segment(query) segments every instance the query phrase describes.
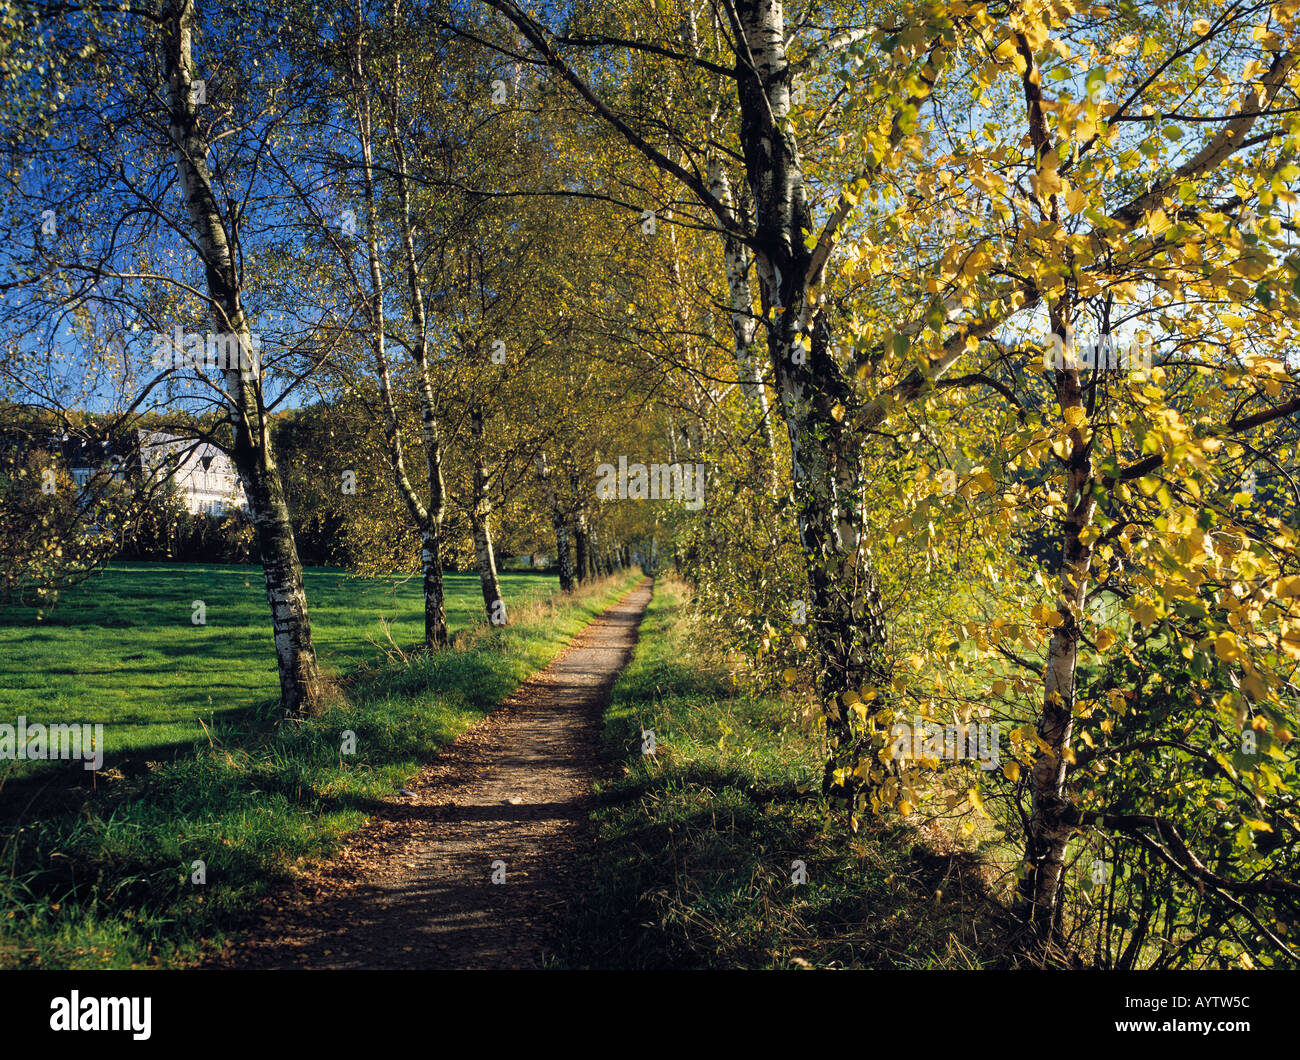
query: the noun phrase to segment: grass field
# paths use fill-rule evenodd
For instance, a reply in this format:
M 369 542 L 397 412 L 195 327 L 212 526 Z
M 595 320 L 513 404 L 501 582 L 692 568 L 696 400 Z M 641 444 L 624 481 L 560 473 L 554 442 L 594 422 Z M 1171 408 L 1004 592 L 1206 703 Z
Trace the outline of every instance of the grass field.
M 641 631 L 635 657 L 616 685 L 605 719 L 605 742 L 617 765 L 615 779 L 603 787 L 596 817 L 599 839 L 588 869 L 590 898 L 569 918 L 565 966 L 606 968 L 983 967 L 999 961 L 996 909 L 984 901 L 973 862 L 938 836 L 923 835 L 902 823 L 865 824 L 857 834 L 818 803 L 823 747 L 809 716 L 795 702 L 733 693 L 724 673 L 701 651 L 682 585 L 661 578 Z M 655 755 L 642 754 L 644 729 L 655 732 Z
M 453 648 L 425 656 L 381 651 L 381 616 L 397 614 L 396 643 L 408 646 L 422 635 L 415 586 L 347 580 L 338 572 L 309 571 L 307 588 L 319 647 L 342 681 L 344 696 L 322 716 L 294 726 L 277 724 L 276 687 L 258 577 L 249 569 L 131 566 L 84 587 L 32 632 L 10 611 L 0 632 L 19 653 L 3 656 L 6 697 L 0 719 L 24 712 L 33 720 L 66 710 L 79 720 L 105 719 L 108 756 L 98 774 L 72 762 L 4 763 L 0 768 L 0 967 L 101 968 L 185 965 L 201 957 L 204 943 L 218 944 L 294 866 L 324 857 L 427 761 L 559 653 L 577 631 L 637 581 L 639 571 L 601 580 L 566 598 L 549 596 L 555 582 L 533 574 L 504 578 L 513 624 L 500 630 L 482 624 L 476 578 L 448 578 Z M 187 627 L 191 597 L 208 602 L 208 626 L 196 632 Z M 356 754 L 342 753 L 344 731 L 355 733 Z M 207 880 L 196 885 L 192 870 L 201 860 Z M 204 732 L 195 719 L 210 712 L 214 721 Z M 53 671 L 49 692 L 42 692 L 46 667 Z
M 29 722 L 102 722 L 109 766 L 115 753 L 147 751 L 154 758 L 204 738 L 198 718 L 209 724 L 277 697 L 279 688 L 261 569 L 253 566 L 134 563 L 113 566 L 95 579 L 65 594 L 55 608 L 0 607 L 0 722 L 24 715 Z M 386 621 L 396 644 L 407 648 L 423 639 L 423 603 L 419 578 L 361 579 L 334 569 L 307 569 L 305 579 L 315 642 L 324 674 L 344 674 L 389 647 Z M 484 621 L 482 597 L 477 574 L 447 574 L 446 583 L 447 620 L 453 633 Z M 555 577 L 539 574 L 502 574 L 507 606 L 512 610 L 547 597 L 555 590 Z M 191 621 L 195 601 L 203 601 L 206 623 L 198 626 Z M 15 774 L 34 767 L 15 762 Z

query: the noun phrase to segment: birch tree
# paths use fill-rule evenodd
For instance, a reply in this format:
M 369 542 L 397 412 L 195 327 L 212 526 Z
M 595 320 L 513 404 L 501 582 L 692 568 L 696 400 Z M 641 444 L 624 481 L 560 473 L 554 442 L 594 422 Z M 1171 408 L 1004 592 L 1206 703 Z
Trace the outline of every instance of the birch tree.
M 277 148 L 277 128 L 293 96 L 283 79 L 258 66 L 250 35 L 271 51 L 277 47 L 275 19 L 238 27 L 228 11 L 215 8 L 202 23 L 192 2 L 168 2 L 147 9 L 87 7 L 60 11 L 60 20 L 45 21 L 41 4 L 14 11 L 42 56 L 52 89 L 45 105 L 15 114 L 6 134 L 26 173 L 11 171 L 7 208 L 25 211 L 37 186 L 30 178 L 43 169 L 60 190 L 46 218 L 49 230 L 29 246 L 9 244 L 10 255 L 28 257 L 8 289 L 21 292 L 27 307 L 47 306 L 50 342 L 65 343 L 67 314 L 88 313 L 94 320 L 117 308 L 116 383 L 127 417 L 164 406 L 220 408 L 230 433 L 210 439 L 229 447 L 254 518 L 257 554 L 264 569 L 284 711 L 291 714 L 313 711 L 319 705 L 317 665 L 299 562 L 270 439 L 270 415 L 296 384 L 282 372 L 282 351 L 258 348 L 260 329 L 251 305 L 266 307 L 249 276 L 257 240 L 256 212 L 266 189 L 259 181 L 259 161 Z M 78 363 L 94 388 L 108 382 L 98 361 L 83 357 Z M 181 331 L 198 337 L 179 350 L 163 342 L 184 321 Z M 20 67 L 6 67 L 6 76 L 21 76 Z
M 767 334 L 768 357 L 790 443 L 799 534 L 806 559 L 809 622 L 819 649 L 820 682 L 829 732 L 842 752 L 851 751 L 853 736 L 837 697 L 849 689 L 887 685 L 886 629 L 872 557 L 862 534 L 860 432 L 880 424 L 889 403 L 912 399 L 924 389 L 929 375 L 918 370 L 900 381 L 891 393 L 866 404 L 856 399 L 851 373 L 835 358 L 832 322 L 824 306 L 825 271 L 842 226 L 861 193 L 851 188 L 832 204 L 825 224 L 815 224 L 798 141 L 791 119 L 792 68 L 782 5 L 765 0 L 720 4 L 722 57 L 687 57 L 652 24 L 639 39 L 597 32 L 555 32 L 507 0 L 486 0 L 522 33 L 541 63 L 657 167 L 678 181 L 722 233 L 747 245 L 754 255 Z M 753 211 L 752 227 L 720 198 L 700 166 L 680 162 L 611 106 L 564 53 L 592 47 L 650 51 L 686 68 L 697 67 L 727 78 L 736 96 L 739 118 L 733 155 L 742 158 Z M 876 171 L 905 139 L 941 63 L 944 17 L 914 20 L 902 35 L 905 55 L 890 91 L 895 117 L 863 165 Z M 958 325 L 940 352 L 934 370 L 943 372 L 972 339 L 993 331 L 997 320 L 975 320 Z M 831 36 L 808 47 L 809 62 L 863 39 L 865 30 Z M 852 762 L 843 770 L 833 758 L 827 765 L 826 789 L 851 790 Z M 925 321 L 900 325 L 901 335 L 920 330 Z
M 263 567 L 272 615 L 283 708 L 290 713 L 311 712 L 318 706 L 318 673 L 302 574 L 280 478 L 271 446 L 269 421 L 263 396 L 261 364 L 254 352 L 250 319 L 242 305 L 243 279 L 237 258 L 240 216 L 228 202 L 225 214 L 218 201 L 208 163 L 214 145 L 199 119 L 199 98 L 207 93 L 197 85 L 193 44 L 197 12 L 193 0 L 170 0 L 163 13 L 161 51 L 168 103 L 167 128 L 193 241 L 204 272 L 208 307 L 218 332 L 235 336 L 240 351 L 247 351 L 237 364 L 224 370 L 223 377 L 234 435 L 232 454 L 252 514 L 258 555 Z
M 443 531 L 448 509 L 444 462 L 444 434 L 439 415 L 425 291 L 429 281 L 417 247 L 413 177 L 410 161 L 412 120 L 406 112 L 404 33 L 395 5 L 387 5 L 387 16 L 380 24 L 368 6 L 357 2 L 348 11 L 336 11 L 337 52 L 323 57 L 333 73 L 319 93 L 314 118 L 328 128 L 346 127 L 356 150 L 348 155 L 334 142 L 323 142 L 316 128 L 303 129 L 303 142 L 316 146 L 319 178 L 287 166 L 280 169 L 296 200 L 311 243 L 328 250 L 337 264 L 340 283 L 359 303 L 379 399 L 381 421 L 393 482 L 420 538 L 426 651 L 448 645 L 442 570 L 444 560 Z M 398 335 L 408 354 L 419 408 L 423 480 L 417 488 L 406 463 L 407 442 L 396 391 L 389 334 L 396 327 L 384 293 L 390 281 L 406 286 L 405 319 Z M 328 16 L 319 12 L 304 24 L 309 31 L 320 33 Z M 327 325 L 339 335 L 351 330 L 336 312 Z M 356 236 L 364 250 L 358 263 L 352 245 Z M 362 206 L 361 217 L 345 203 L 356 201 Z

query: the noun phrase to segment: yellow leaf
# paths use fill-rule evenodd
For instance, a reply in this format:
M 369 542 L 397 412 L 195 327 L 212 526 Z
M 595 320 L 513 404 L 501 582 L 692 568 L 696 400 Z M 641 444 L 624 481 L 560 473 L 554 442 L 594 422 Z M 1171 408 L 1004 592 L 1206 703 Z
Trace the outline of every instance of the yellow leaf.
M 1140 625 L 1148 627 L 1152 626 L 1157 622 L 1159 615 L 1153 606 L 1147 601 L 1138 600 L 1131 606 L 1130 611 L 1135 621 Z
M 1232 662 L 1242 657 L 1240 647 L 1234 635 L 1224 631 L 1216 637 L 1214 644 L 1214 650 L 1219 659 L 1225 662 Z
M 1063 410 L 1063 415 L 1066 422 L 1070 428 L 1075 429 L 1082 425 L 1086 420 L 1086 414 L 1084 410 L 1081 406 L 1069 406 Z
M 1030 182 L 1035 192 L 1040 199 L 1046 199 L 1062 191 L 1062 181 L 1055 168 L 1049 168 L 1040 171 L 1030 176 Z
M 1009 761 L 1003 767 L 1002 771 L 1005 777 L 1010 781 L 1014 783 L 1018 781 L 1020 774 L 1020 767 L 1018 763 L 1014 761 Z

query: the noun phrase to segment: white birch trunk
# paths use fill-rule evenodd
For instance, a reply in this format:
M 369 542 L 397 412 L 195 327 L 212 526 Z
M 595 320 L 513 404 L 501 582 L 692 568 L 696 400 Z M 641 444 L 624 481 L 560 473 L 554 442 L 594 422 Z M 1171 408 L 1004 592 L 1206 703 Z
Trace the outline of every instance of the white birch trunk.
M 221 332 L 234 335 L 249 363 L 227 368 L 223 373 L 234 437 L 233 458 L 250 508 L 272 616 L 282 707 L 288 715 L 311 713 L 319 708 L 318 670 L 299 558 L 281 482 L 272 451 L 269 420 L 263 407 L 261 367 L 254 354 L 249 319 L 241 306 L 241 283 L 232 249 L 233 236 L 222 217 L 206 161 L 211 146 L 201 127 L 192 95 L 193 77 L 192 31 L 196 16 L 193 0 L 170 0 L 163 23 L 163 59 L 169 97 L 169 132 L 193 238 L 202 258 L 214 325 Z
M 850 730 L 836 699 L 841 691 L 883 686 L 888 679 L 883 604 L 863 532 L 861 457 L 852 422 L 853 390 L 831 355 L 829 326 L 815 291 L 810 301 L 812 258 L 803 234 L 816 228 L 806 197 L 798 147 L 789 118 L 790 80 L 782 5 L 772 0 L 738 0 L 737 11 L 744 37 L 735 66 L 741 105 L 741 139 L 755 215 L 754 250 L 765 310 L 772 316 L 767 345 L 791 447 L 794 496 L 800 535 L 808 566 L 809 616 L 823 671 L 819 678 L 828 727 L 839 758 L 848 766 L 854 761 Z M 827 763 L 826 789 L 848 790 L 832 781 L 835 756 Z
M 508 616 L 501 592 L 491 530 L 492 507 L 490 489 L 491 482 L 484 455 L 484 430 L 481 410 L 475 409 L 471 412 L 471 429 L 476 451 L 471 512 L 471 526 L 477 566 L 488 619 L 495 626 L 508 625 Z

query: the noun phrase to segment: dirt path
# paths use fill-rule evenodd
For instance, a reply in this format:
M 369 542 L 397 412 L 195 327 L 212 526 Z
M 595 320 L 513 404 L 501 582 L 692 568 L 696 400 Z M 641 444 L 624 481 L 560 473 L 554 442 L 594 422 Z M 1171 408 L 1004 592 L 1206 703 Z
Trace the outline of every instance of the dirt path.
M 652 589 L 649 578 L 582 631 L 558 659 L 526 683 L 498 710 L 457 740 L 409 786 L 414 796 L 394 796 L 339 857 L 273 900 L 276 907 L 213 964 L 220 967 L 269 968 L 537 968 L 580 883 L 579 862 L 588 828 L 591 782 L 599 763 L 600 719 L 612 685 L 629 658 Z M 504 883 L 493 884 L 494 864 L 504 862 Z

